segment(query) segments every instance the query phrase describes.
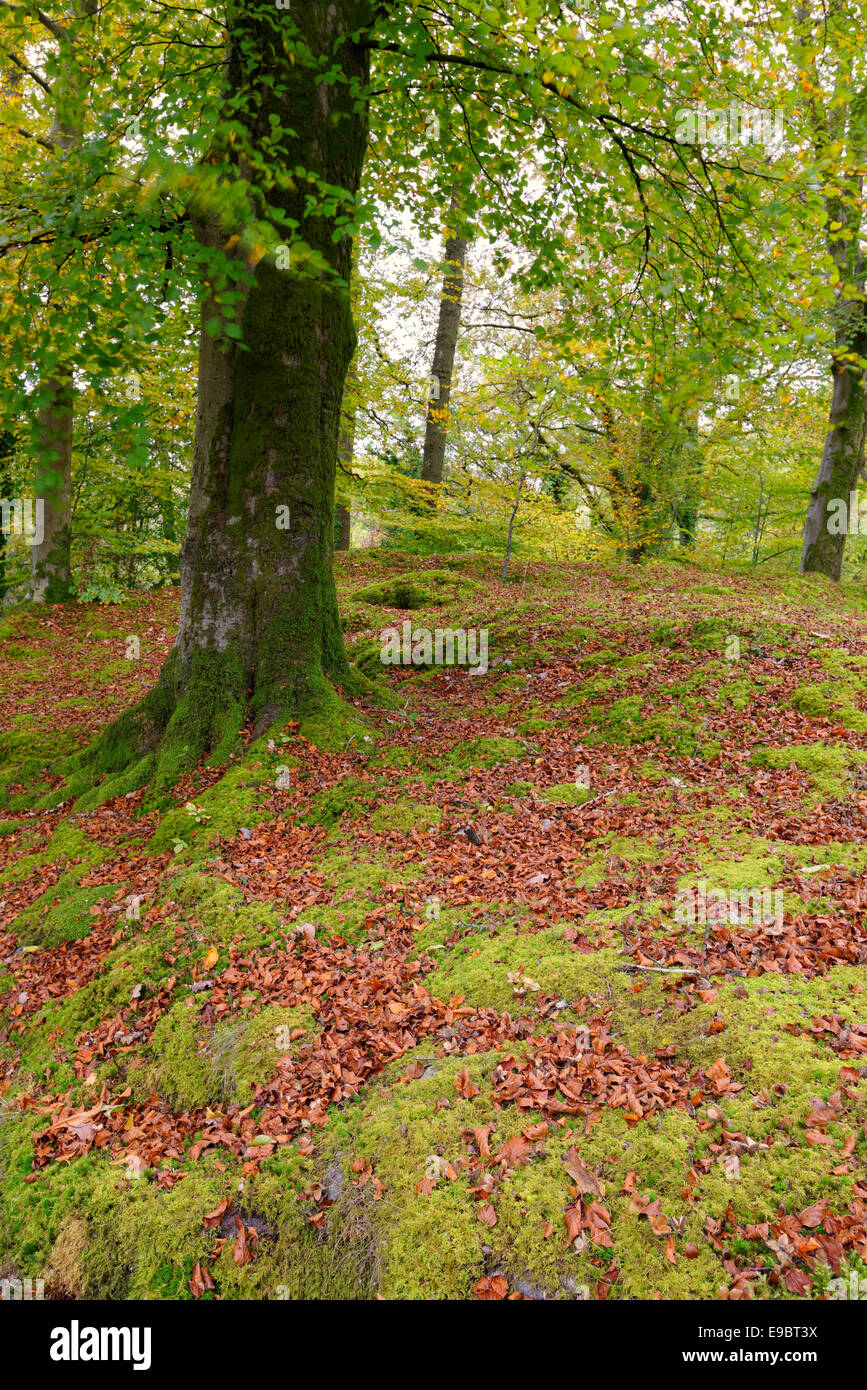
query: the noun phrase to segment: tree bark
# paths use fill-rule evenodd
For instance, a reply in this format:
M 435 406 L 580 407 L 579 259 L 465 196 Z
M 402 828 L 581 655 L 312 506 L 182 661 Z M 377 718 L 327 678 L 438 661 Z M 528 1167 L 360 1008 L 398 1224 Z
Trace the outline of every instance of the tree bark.
M 513 507 L 510 515 L 507 536 L 507 542 L 503 565 L 501 571 L 501 584 L 506 582 L 511 555 L 514 523 L 521 502 L 526 472 L 522 471 L 520 477 Z
M 829 530 L 830 505 L 835 499 L 844 501 L 848 510 L 851 490 L 856 489 L 864 458 L 865 429 L 867 412 L 863 367 L 835 362 L 829 424 L 818 474 L 811 493 L 805 524 L 800 569 L 802 573 L 817 572 L 840 581 L 847 532 L 833 533 Z M 867 326 L 861 305 L 852 305 L 858 312 L 859 326 L 856 331 L 837 331 L 837 346 L 842 351 L 854 352 L 863 360 L 867 360 Z
M 351 518 L 350 509 L 343 504 L 338 502 L 337 507 L 337 514 L 338 534 L 336 545 L 337 551 L 346 551 L 350 550 Z
M 8 461 L 15 449 L 16 437 L 13 431 L 3 429 L 0 433 L 0 498 L 8 498 L 11 490 L 11 480 L 8 465 Z M 6 562 L 6 535 L 4 530 L 0 527 L 0 608 L 8 591 L 7 567 Z
M 351 478 L 354 453 L 355 419 L 355 389 L 357 385 L 357 374 L 352 363 L 347 370 L 341 413 L 338 441 L 338 469 Z M 338 501 L 336 508 L 337 533 L 335 542 L 337 551 L 346 551 L 350 550 L 351 515 L 350 508 L 342 502 Z
M 73 431 L 73 392 L 71 372 L 64 375 L 55 375 L 40 384 L 40 393 L 48 397 L 47 403 L 39 410 L 34 487 L 36 498 L 43 503 L 42 539 L 32 544 L 29 599 L 43 604 L 68 601 L 72 593 L 71 552 L 71 474 Z
M 847 112 L 840 108 L 823 118 L 811 104 L 816 130 L 817 154 L 826 154 L 832 139 L 848 146 L 850 173 L 843 169 L 835 180 L 837 186 L 825 198 L 828 232 L 827 249 L 835 267 L 839 285 L 832 318 L 835 334 L 835 353 L 832 363 L 833 384 L 829 423 L 819 469 L 811 494 L 805 522 L 800 572 L 819 572 L 838 582 L 841 574 L 847 531 L 829 528 L 831 503 L 842 500 L 848 506 L 862 469 L 867 418 L 865 371 L 867 367 L 867 314 L 863 300 L 867 270 L 861 248 L 862 226 L 863 165 L 867 147 L 867 91 L 861 91 L 851 100 Z M 858 297 L 847 297 L 847 286 L 853 286 Z
M 466 259 L 467 240 L 456 234 L 448 237 L 445 244 L 443 280 L 431 373 L 438 383 L 438 396 L 428 398 L 421 478 L 425 482 L 438 485 L 442 482 L 448 429 L 448 414 L 455 354 L 459 330 L 462 302 L 464 268 Z M 453 202 L 452 213 L 457 212 Z
M 43 507 L 42 537 L 31 546 L 31 577 L 28 596 L 34 602 L 54 603 L 69 600 L 73 591 L 71 564 L 71 473 L 73 444 L 74 394 L 72 367 L 62 363 L 38 384 L 37 395 L 44 401 L 37 414 L 34 490 Z M 62 30 L 59 71 L 53 88 L 55 100 L 51 139 L 56 151 L 67 153 L 83 138 L 85 105 L 89 83 L 86 67 L 80 62 L 81 52 L 68 26 Z M 89 21 L 97 10 L 97 0 L 75 0 L 69 19 Z M 50 305 L 49 314 L 63 313 L 62 299 Z
M 214 763 L 225 762 L 246 719 L 257 736 L 281 715 L 322 704 L 327 697 L 326 676 L 345 685 L 351 680 L 340 627 L 332 566 L 335 473 L 344 379 L 356 342 L 348 289 L 337 284 L 334 275 L 278 268 L 272 255 L 257 260 L 239 315 L 243 345 L 205 329 L 221 309 L 215 296 L 206 298 L 200 317 L 198 405 L 188 522 L 181 552 L 181 610 L 175 646 L 153 693 L 117 725 L 102 751 L 101 764 L 129 761 L 136 753 L 159 744 L 156 786 L 169 784 L 208 751 Z M 367 89 L 368 56 L 351 38 L 371 21 L 367 0 L 307 0 L 291 13 L 312 56 L 288 64 L 279 23 L 239 0 L 230 6 L 227 94 L 248 131 L 252 149 L 263 147 L 276 115 L 284 133 L 286 168 L 312 170 L 320 181 L 356 194 L 367 140 L 367 103 L 349 88 Z M 348 284 L 352 250 L 349 236 L 334 241 L 335 213 L 308 216 L 309 183 L 300 177 L 289 189 L 270 185 L 267 199 L 299 224 L 298 235 Z M 233 232 L 211 214 L 193 220 L 201 244 L 222 251 Z M 315 66 L 339 64 L 346 80 L 318 81 Z M 256 73 L 273 74 L 250 101 Z

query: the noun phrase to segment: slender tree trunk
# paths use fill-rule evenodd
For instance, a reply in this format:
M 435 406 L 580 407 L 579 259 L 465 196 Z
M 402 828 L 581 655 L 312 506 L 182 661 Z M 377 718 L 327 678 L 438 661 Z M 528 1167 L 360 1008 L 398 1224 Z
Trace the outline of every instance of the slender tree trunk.
M 350 550 L 351 516 L 350 509 L 342 503 L 337 502 L 337 517 L 338 533 L 335 548 L 339 551 L 346 551 Z
M 11 430 L 0 431 L 0 498 L 5 499 L 10 498 L 11 486 L 11 479 L 8 467 L 8 460 L 15 450 L 16 436 Z M 7 538 L 4 530 L 0 527 L 0 607 L 8 591 L 8 587 L 6 556 L 6 548 Z
M 36 602 L 54 603 L 68 600 L 72 594 L 71 551 L 71 478 L 74 408 L 72 365 L 65 363 L 58 366 L 38 384 L 37 395 L 42 401 L 37 418 L 34 489 L 43 506 L 42 538 L 32 544 L 29 598 Z M 89 83 L 86 67 L 87 57 L 68 26 L 91 20 L 97 9 L 97 0 L 74 0 L 60 43 L 59 70 L 53 88 L 55 103 L 51 140 L 57 153 L 67 153 L 83 140 L 84 111 Z M 49 306 L 48 314 L 63 314 L 62 295 Z
M 357 377 L 354 367 L 351 363 L 347 371 L 341 412 L 338 442 L 338 469 L 349 477 L 352 476 L 354 449 L 355 421 L 355 389 L 357 385 Z M 350 549 L 351 514 L 349 507 L 339 500 L 336 506 L 336 536 L 335 545 L 337 550 L 346 551 Z
M 510 514 L 505 555 L 501 573 L 501 582 L 506 582 L 511 555 L 514 523 L 521 501 L 526 473 L 522 471 L 517 490 L 514 505 Z
M 436 395 L 429 393 L 421 477 L 424 482 L 438 484 L 442 483 L 448 430 L 448 414 L 455 354 L 460 322 L 467 240 L 458 235 L 450 235 L 445 244 L 443 281 L 431 374 L 436 384 Z M 458 213 L 453 201 L 452 216 Z
M 167 488 L 165 500 L 161 502 L 160 507 L 163 525 L 162 529 L 163 539 L 173 547 L 177 545 L 177 532 L 175 516 L 175 504 L 170 483 Z M 177 565 L 178 561 L 176 551 L 173 549 L 165 554 L 164 559 L 166 570 L 163 582 L 168 587 L 176 582 Z
M 215 298 L 202 304 L 197 419 L 188 522 L 181 553 L 181 609 L 176 643 L 155 691 L 109 732 L 98 761 L 119 763 L 159 743 L 158 786 L 171 782 L 207 751 L 216 764 L 225 761 L 246 718 L 256 735 L 286 713 L 323 703 L 327 696 L 326 675 L 344 685 L 351 680 L 339 621 L 332 567 L 332 537 L 337 446 L 345 375 L 354 350 L 355 335 L 348 289 L 337 285 L 334 275 L 280 267 L 268 255 L 258 260 L 239 313 L 243 347 L 205 328 L 221 311 Z M 288 147 L 285 167 L 311 170 L 322 183 L 356 193 L 367 140 L 367 105 L 349 88 L 366 89 L 369 57 L 351 38 L 371 22 L 368 0 L 308 0 L 291 12 L 310 53 L 288 64 L 279 23 L 237 0 L 228 7 L 227 100 L 239 100 L 235 119 L 244 122 L 253 148 L 264 148 L 276 116 Z M 307 180 L 300 179 L 289 189 L 269 185 L 268 198 L 299 224 L 299 236 L 347 283 L 351 264 L 351 239 L 334 240 L 334 213 L 309 217 Z M 201 244 L 222 250 L 234 229 L 204 217 L 193 222 Z M 317 80 L 316 70 L 339 65 L 347 80 Z M 261 71 L 276 75 L 273 84 L 254 85 Z
M 71 473 L 73 430 L 73 392 L 71 374 L 54 376 L 41 383 L 40 390 L 49 400 L 38 412 L 38 432 L 34 490 L 43 507 L 42 538 L 32 544 L 30 587 L 28 597 L 35 602 L 54 603 L 66 601 L 72 593 L 71 555 Z
M 683 484 L 674 506 L 675 518 L 679 534 L 679 545 L 684 548 L 692 548 L 695 544 L 699 517 L 700 483 L 702 464 L 699 442 L 698 419 L 698 405 L 691 405 L 685 410 L 682 424 L 683 434 L 678 452 L 678 460 L 684 470 Z

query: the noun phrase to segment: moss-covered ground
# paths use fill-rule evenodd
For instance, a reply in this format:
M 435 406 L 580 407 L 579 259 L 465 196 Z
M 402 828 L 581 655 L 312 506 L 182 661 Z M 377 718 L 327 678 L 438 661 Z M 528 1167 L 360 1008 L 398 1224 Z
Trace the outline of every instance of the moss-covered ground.
M 4 618 L 0 710 L 0 1266 L 45 1281 L 51 1297 L 175 1299 L 524 1297 L 567 1299 L 817 1299 L 840 1272 L 867 1271 L 867 1024 L 867 617 L 860 597 L 813 578 L 736 579 L 685 565 L 536 567 L 504 586 L 486 559 L 360 554 L 338 558 L 338 587 L 347 642 L 382 698 L 335 700 L 318 716 L 240 738 L 224 765 L 205 764 L 158 802 L 150 796 L 151 760 L 96 788 L 64 776 L 64 760 L 152 684 L 172 641 L 177 593 L 130 597 L 125 608 L 22 610 Z M 410 617 L 414 628 L 487 628 L 489 671 L 381 665 L 379 633 Z

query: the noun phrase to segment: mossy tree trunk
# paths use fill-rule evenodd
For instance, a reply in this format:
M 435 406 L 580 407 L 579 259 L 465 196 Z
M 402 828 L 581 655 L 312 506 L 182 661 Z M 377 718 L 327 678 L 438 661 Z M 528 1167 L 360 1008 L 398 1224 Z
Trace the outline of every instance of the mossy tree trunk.
M 347 478 L 351 478 L 353 468 L 357 387 L 357 373 L 352 363 L 347 369 L 341 413 L 338 443 L 338 469 Z M 351 526 L 351 509 L 346 503 L 338 501 L 336 507 L 335 545 L 337 550 L 346 551 L 350 550 Z
M 59 363 L 40 381 L 37 392 L 41 402 L 36 421 L 34 493 L 42 505 L 43 522 L 31 549 L 31 577 L 28 596 L 34 602 L 54 603 L 69 600 L 73 591 L 71 567 L 71 477 L 73 438 L 74 393 L 72 364 Z M 57 74 L 52 89 L 55 105 L 50 139 L 58 158 L 82 141 L 84 129 L 84 112 L 89 84 L 87 43 L 91 37 L 93 17 L 97 8 L 96 0 L 75 0 L 65 25 L 54 26 L 60 47 Z M 53 315 L 64 314 L 63 294 L 52 298 L 48 312 Z
M 825 439 L 820 466 L 810 497 L 804 531 L 800 569 L 802 573 L 816 572 L 840 581 L 847 532 L 837 524 L 838 509 L 831 505 L 843 501 L 849 514 L 850 493 L 856 489 L 863 463 L 867 409 L 863 366 L 836 361 L 833 365 L 833 389 L 828 432 Z M 867 321 L 861 304 L 851 304 L 851 309 L 860 322 L 858 328 L 837 331 L 838 350 L 856 354 L 861 363 L 867 362 Z
M 206 331 L 221 311 L 216 295 L 204 299 L 201 316 L 197 417 L 188 522 L 181 552 L 181 610 L 176 643 L 155 690 L 104 737 L 98 763 L 106 771 L 159 744 L 157 785 L 169 783 L 206 752 L 221 763 L 247 720 L 257 736 L 280 715 L 317 705 L 327 697 L 326 676 L 339 685 L 349 681 L 332 569 L 335 477 L 344 378 L 356 344 L 348 286 L 352 244 L 349 235 L 334 241 L 335 214 L 308 216 L 309 183 L 298 176 L 291 188 L 269 186 L 267 198 L 298 224 L 297 237 L 326 261 L 332 273 L 305 271 L 304 263 L 281 269 L 270 254 L 247 264 L 253 276 L 239 310 L 240 340 Z M 251 149 L 265 148 L 276 116 L 284 133 L 285 168 L 310 170 L 321 182 L 356 194 L 367 140 L 367 100 L 368 54 L 349 38 L 365 28 L 371 16 L 366 0 L 307 0 L 290 14 L 310 52 L 293 65 L 286 60 L 280 14 L 244 0 L 228 7 L 227 96 L 249 132 Z M 206 247 L 224 251 L 235 229 L 210 213 L 193 221 L 198 239 Z M 320 80 L 316 71 L 339 65 L 344 76 L 335 82 Z M 242 165 L 238 172 L 252 182 L 256 175 Z M 262 72 L 272 75 L 273 82 L 258 84 Z

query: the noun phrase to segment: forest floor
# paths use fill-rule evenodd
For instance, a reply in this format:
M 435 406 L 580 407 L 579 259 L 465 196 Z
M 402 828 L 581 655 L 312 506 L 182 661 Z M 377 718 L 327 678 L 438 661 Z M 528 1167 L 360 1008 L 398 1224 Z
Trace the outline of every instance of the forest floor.
M 2 620 L 0 838 L 0 1274 L 42 1277 L 51 1298 L 822 1298 L 832 1277 L 867 1274 L 867 610 L 858 597 L 817 579 L 731 576 L 686 564 L 530 566 L 502 585 L 490 560 L 361 552 L 337 560 L 343 627 L 361 670 L 378 671 L 379 631 L 390 623 L 488 629 L 490 670 L 381 668 L 384 702 L 348 701 L 247 744 L 226 769 L 200 767 L 169 808 L 148 806 L 148 789 L 68 801 L 55 765 L 152 685 L 173 638 L 178 593 L 133 594 L 123 606 L 15 610 Z M 727 894 L 725 921 L 688 920 L 689 901 L 719 902 Z

